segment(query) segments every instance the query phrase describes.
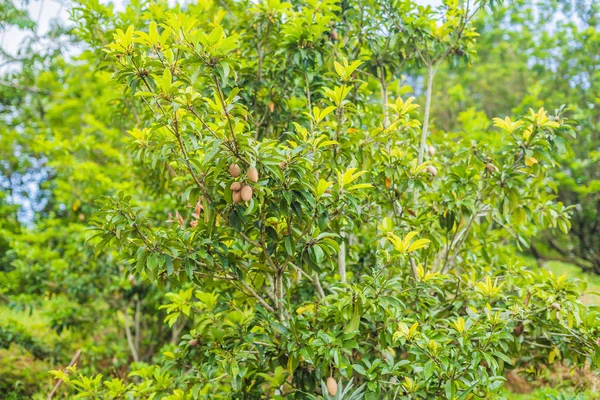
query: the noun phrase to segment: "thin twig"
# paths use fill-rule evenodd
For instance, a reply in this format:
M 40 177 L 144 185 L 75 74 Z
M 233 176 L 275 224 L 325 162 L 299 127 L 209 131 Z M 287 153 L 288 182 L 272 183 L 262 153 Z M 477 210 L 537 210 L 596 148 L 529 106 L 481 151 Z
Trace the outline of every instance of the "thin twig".
M 71 367 L 77 362 L 81 354 L 83 350 L 79 349 L 74 356 L 69 364 L 65 373 L 68 374 L 69 370 L 67 369 Z M 50 393 L 47 398 L 47 400 L 51 400 L 62 383 L 64 379 L 59 379 L 53 389 Z
M 231 275 L 227 275 L 223 276 L 215 275 L 204 274 L 200 272 L 195 273 L 201 276 L 210 277 L 216 279 L 220 279 L 227 280 L 233 282 L 237 282 L 252 296 L 266 309 L 270 312 L 275 313 L 275 309 L 268 304 L 256 291 L 252 286 L 235 276 Z M 197 264 L 204 266 L 206 265 L 194 260 Z M 235 286 L 235 283 L 232 284 Z

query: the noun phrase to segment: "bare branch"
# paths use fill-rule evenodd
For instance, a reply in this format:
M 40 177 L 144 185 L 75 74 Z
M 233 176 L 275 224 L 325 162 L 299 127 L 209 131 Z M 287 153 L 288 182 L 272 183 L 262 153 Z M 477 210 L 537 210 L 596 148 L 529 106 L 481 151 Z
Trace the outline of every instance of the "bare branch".
M 50 393 L 47 398 L 47 400 L 51 400 L 62 383 L 64 379 L 59 379 L 53 389 Z M 69 368 L 73 366 L 77 361 L 82 353 L 82 349 L 79 349 L 74 356 L 70 362 L 67 368 Z M 67 371 L 64 373 L 68 373 L 68 369 Z

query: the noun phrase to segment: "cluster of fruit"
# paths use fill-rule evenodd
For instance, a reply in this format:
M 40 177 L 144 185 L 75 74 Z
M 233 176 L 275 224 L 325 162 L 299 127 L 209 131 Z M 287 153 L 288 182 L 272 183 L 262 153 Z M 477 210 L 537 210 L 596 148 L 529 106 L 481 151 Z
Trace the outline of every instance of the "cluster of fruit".
M 246 202 L 250 201 L 253 195 L 253 190 L 251 186 L 235 181 L 231 184 L 230 189 L 232 192 L 232 197 L 233 203 L 237 204 L 242 200 Z M 259 177 L 257 169 L 254 167 L 250 167 L 247 171 L 246 175 L 249 182 L 256 183 L 258 182 Z M 241 173 L 241 169 L 239 165 L 235 163 L 231 163 L 228 170 L 231 176 L 235 178 L 239 177 Z

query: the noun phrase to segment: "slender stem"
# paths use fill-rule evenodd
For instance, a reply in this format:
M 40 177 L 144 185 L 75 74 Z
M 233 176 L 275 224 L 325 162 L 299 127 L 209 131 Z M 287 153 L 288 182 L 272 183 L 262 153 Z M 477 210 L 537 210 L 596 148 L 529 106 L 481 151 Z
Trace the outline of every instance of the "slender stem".
M 316 289 L 317 297 L 320 300 L 325 297 L 325 295 L 322 287 L 320 282 L 318 274 L 315 271 L 313 281 Z
M 425 100 L 425 105 L 424 118 L 422 128 L 421 141 L 419 150 L 418 163 L 420 164 L 423 162 L 424 154 L 426 150 L 427 144 L 428 129 L 430 112 L 432 92 L 433 82 L 434 77 L 437 70 L 437 66 L 428 66 Z
M 250 238 L 245 234 L 243 232 L 239 232 L 240 236 L 246 241 L 254 246 L 259 248 L 262 249 L 268 264 L 270 265 L 273 270 L 273 271 L 277 271 L 278 267 L 270 256 L 266 247 L 263 242 L 259 242 Z
M 181 333 L 183 330 L 185 326 L 185 321 L 183 321 L 183 323 L 176 321 L 173 326 L 171 332 L 171 344 L 176 345 L 180 338 Z
M 58 381 L 49 395 L 48 394 L 47 400 L 51 400 L 62 383 L 64 379 L 59 379 Z M 72 367 L 77 361 L 82 353 L 82 349 L 79 349 L 74 356 L 70 362 L 67 368 Z M 68 370 L 65 372 L 68 373 Z
M 187 108 L 202 125 L 207 131 L 212 134 L 216 139 L 220 137 L 214 132 L 194 109 L 190 106 Z M 231 147 L 228 143 L 224 142 L 223 146 L 241 161 L 246 165 L 250 165 L 250 162 L 246 159 L 239 153 L 238 153 L 236 149 Z
M 285 319 L 284 313 L 283 302 L 284 293 L 283 288 L 283 268 L 278 268 L 276 275 L 276 281 L 275 279 L 276 288 L 277 308 L 280 319 L 283 320 Z
M 446 273 L 450 268 L 460 253 L 461 248 L 468 235 L 476 216 L 473 216 L 470 220 L 468 224 L 464 229 L 464 233 L 456 245 L 454 253 L 448 260 L 444 265 L 441 272 Z
M 22 86 L 20 85 L 9 82 L 0 82 L 0 86 L 4 86 L 19 90 L 30 92 L 36 94 L 52 95 L 52 92 L 42 89 L 35 87 Z
M 217 93 L 222 106 L 224 112 L 228 122 L 228 124 L 232 138 L 236 155 L 239 153 L 239 147 L 236 139 L 234 127 L 232 121 L 231 115 L 227 109 L 227 105 L 221 87 L 217 78 L 215 74 L 213 74 L 213 81 L 215 84 L 217 89 Z
M 124 307 L 123 312 L 124 316 L 126 336 L 128 345 L 132 354 L 132 356 L 135 362 L 139 362 L 139 358 L 137 350 L 134 343 L 133 337 L 131 332 L 131 328 L 128 315 L 127 307 Z
M 338 272 L 340 276 L 340 280 L 342 283 L 346 283 L 346 244 L 345 246 L 346 240 L 345 235 L 342 234 L 341 237 L 340 249 L 338 253 Z
M 174 115 L 174 134 L 178 142 L 180 148 L 182 152 L 184 159 L 184 163 L 187 169 L 191 175 L 194 181 L 198 187 L 202 192 L 206 198 L 206 199 L 210 201 L 209 195 L 206 189 L 197 176 L 194 171 L 189 160 L 189 157 L 181 136 L 179 129 L 179 123 L 177 117 L 177 113 L 175 110 Z
M 308 73 L 305 71 L 304 75 L 305 79 L 306 87 L 306 94 L 309 110 L 312 114 L 312 104 L 310 86 L 308 77 Z M 310 121 L 311 133 L 314 129 L 312 119 L 310 119 Z
M 141 343 L 141 317 L 142 319 L 141 310 L 141 299 L 137 298 L 136 301 L 135 323 L 135 346 L 138 351 L 139 351 Z
M 429 64 L 427 70 L 427 80 L 426 84 L 425 105 L 424 118 L 422 128 L 421 140 L 419 149 L 418 158 L 418 165 L 422 164 L 427 145 L 428 128 L 429 122 L 430 111 L 432 92 L 433 81 L 435 74 L 437 70 L 437 66 Z M 414 196 L 414 202 L 416 207 L 419 196 L 419 191 L 415 189 Z
M 271 300 L 275 303 L 277 302 L 277 299 L 275 295 L 275 286 L 273 278 L 270 275 L 266 277 L 268 281 L 271 288 L 272 286 L 273 290 L 271 290 L 266 287 L 264 289 L 265 292 Z
M 262 306 L 267 310 L 273 313 L 275 313 L 275 309 L 268 304 L 254 289 L 254 288 L 247 283 L 241 280 L 237 280 L 243 288 L 251 294 L 260 304 Z
M 136 231 L 146 245 L 148 249 L 151 249 L 155 247 L 150 243 L 148 239 L 142 232 L 138 224 L 136 223 L 133 224 L 133 225 Z M 122 211 L 121 214 L 127 217 Z
M 176 138 L 184 158 L 184 163 L 187 169 L 191 175 L 194 181 L 206 198 L 210 201 L 209 195 L 205 187 L 200 181 L 194 172 L 190 163 L 188 154 L 180 135 L 179 129 L 179 125 L 177 117 L 177 111 L 173 110 L 174 118 L 174 126 L 171 127 L 170 125 L 166 124 L 165 125 L 173 134 Z M 148 82 L 146 78 L 142 75 L 140 75 L 145 85 L 150 92 L 154 92 Z M 167 116 L 166 112 L 158 100 L 157 99 L 156 103 L 161 111 L 163 116 Z M 146 102 L 152 111 L 154 112 L 150 104 Z M 134 64 L 136 68 L 139 72 L 138 66 Z
M 246 282 L 234 276 L 230 275 L 223 276 L 213 275 L 206 275 L 197 272 L 195 273 L 202 276 L 202 275 L 216 279 L 221 279 L 233 282 L 238 282 L 243 288 L 247 292 L 253 297 L 266 309 L 270 312 L 275 313 L 275 309 L 268 304 L 256 291 L 253 287 Z M 195 261 L 198 264 L 204 266 L 201 262 Z
M 410 260 L 412 274 L 414 279 L 417 279 L 418 277 L 418 272 L 416 263 L 413 256 L 411 256 L 413 255 L 409 256 L 409 262 Z
M 381 99 L 383 118 L 383 125 L 388 127 L 389 123 L 388 108 L 387 103 L 388 105 L 388 100 L 387 85 L 385 79 L 385 67 L 382 66 L 380 71 L 381 95 Z

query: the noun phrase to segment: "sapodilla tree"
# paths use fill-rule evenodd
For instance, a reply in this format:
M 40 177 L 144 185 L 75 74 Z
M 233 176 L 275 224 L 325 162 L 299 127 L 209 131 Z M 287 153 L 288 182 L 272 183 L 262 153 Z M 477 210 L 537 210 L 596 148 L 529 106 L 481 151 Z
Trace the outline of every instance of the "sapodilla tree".
M 208 3 L 147 17 L 135 25 L 115 31 L 114 41 L 106 46 L 107 62 L 119 69 L 114 78 L 125 88 L 124 95 L 146 105 L 138 128 L 130 130 L 132 152 L 138 163 L 157 172 L 166 188 L 161 205 L 177 218 L 146 212 L 129 192 L 105 199 L 94 221 L 100 248 L 115 245 L 140 278 L 175 288 L 169 296 L 167 324 L 185 323 L 189 330 L 176 349 L 167 349 L 157 364 L 136 369 L 137 382 L 87 380 L 77 375 L 54 374 L 75 387 L 84 381 L 88 393 L 138 397 L 150 393 L 173 398 L 219 396 L 291 398 L 344 397 L 358 398 L 497 397 L 507 365 L 526 363 L 536 365 L 562 359 L 574 366 L 589 363 L 597 352 L 598 320 L 577 300 L 584 287 L 563 277 L 533 274 L 514 257 L 514 245 L 503 240 L 514 228 L 529 236 L 569 219 L 561 204 L 542 202 L 546 172 L 555 157 L 555 140 L 571 133 L 572 127 L 560 110 L 552 116 L 543 109 L 531 110 L 520 119 L 495 119 L 492 140 L 470 141 L 469 132 L 444 135 L 436 151 L 424 153 L 423 132 L 413 97 L 399 96 L 387 102 L 388 121 L 381 112 L 380 82 L 368 74 L 360 75 L 363 62 L 355 57 L 340 27 L 334 43 L 331 25 L 357 23 L 351 29 L 360 30 L 360 18 L 351 20 L 359 4 L 338 5 L 327 1 L 298 4 L 267 2 L 254 7 L 249 17 L 243 3 L 232 3 L 227 11 Z M 343 230 L 357 237 L 348 250 L 346 283 L 335 272 Z M 262 109 L 255 105 L 263 84 L 276 90 L 279 101 Z M 432 28 L 436 24 L 433 13 L 421 14 L 412 6 L 410 16 Z M 248 19 L 269 27 L 259 31 L 259 48 L 255 30 L 247 28 Z M 233 198 L 248 186 L 251 196 Z M 150 184 L 140 175 L 141 189 Z

